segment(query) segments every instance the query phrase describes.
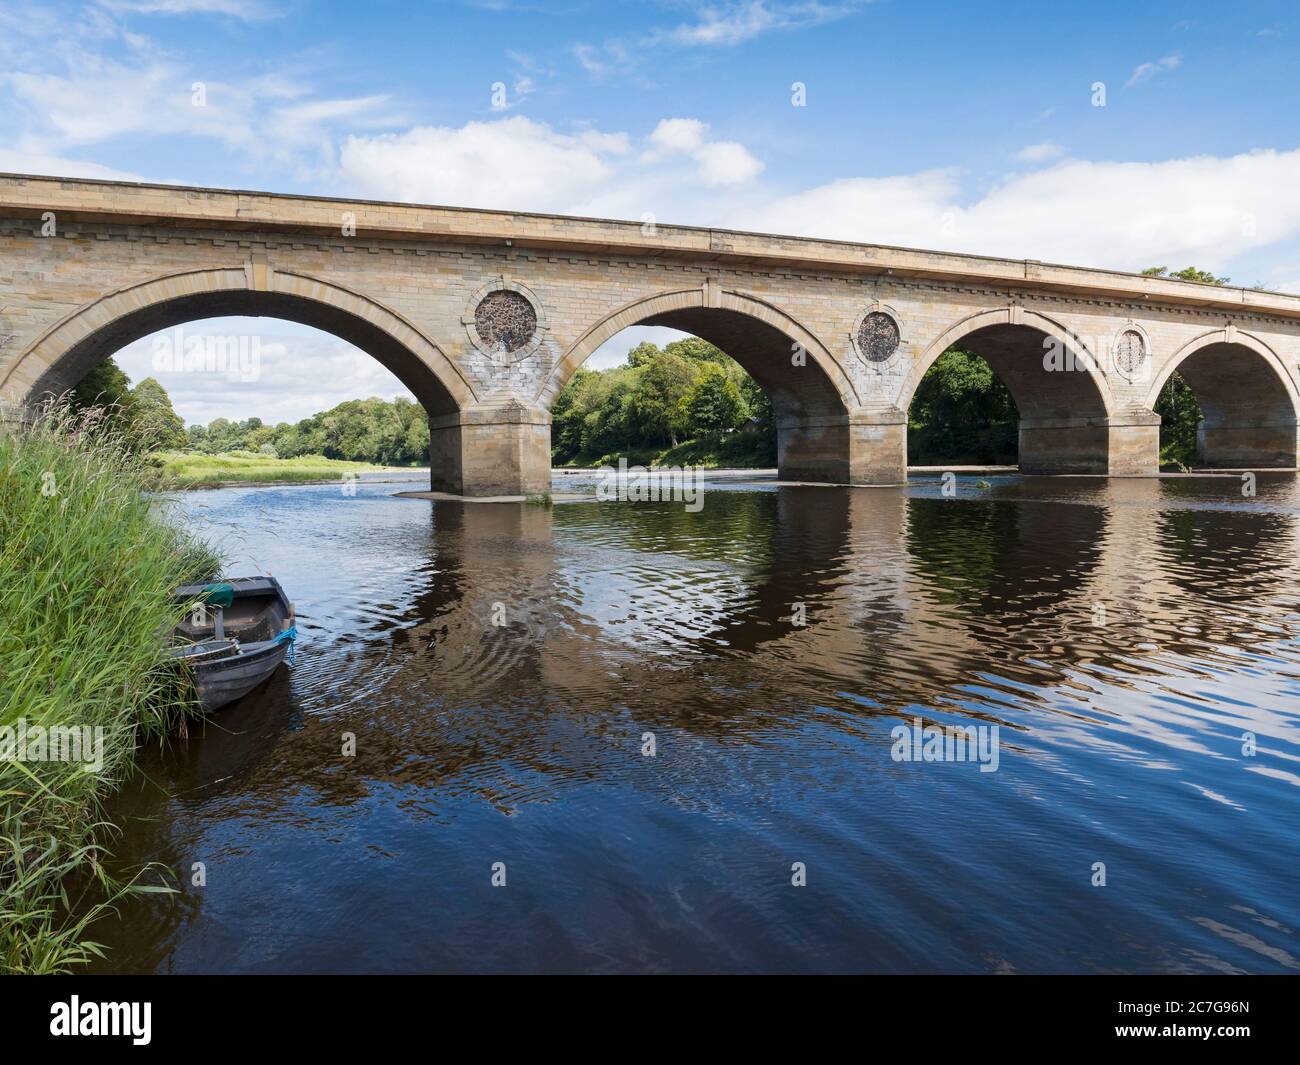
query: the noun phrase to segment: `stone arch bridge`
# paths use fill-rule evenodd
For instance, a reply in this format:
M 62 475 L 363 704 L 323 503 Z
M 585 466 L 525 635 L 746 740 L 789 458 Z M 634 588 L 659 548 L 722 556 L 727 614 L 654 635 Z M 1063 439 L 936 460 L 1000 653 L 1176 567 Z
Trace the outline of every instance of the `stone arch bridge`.
M 776 417 L 782 478 L 840 484 L 890 484 L 906 478 L 906 413 L 921 376 L 938 355 L 955 343 L 982 355 L 1006 383 L 1020 408 L 1020 466 L 1024 472 L 1144 476 L 1157 470 L 1159 417 L 1151 410 L 1165 380 L 1176 368 L 1194 389 L 1205 413 L 1198 440 L 1204 465 L 1261 469 L 1296 467 L 1300 345 L 1300 297 L 1039 263 L 711 229 L 168 186 L 0 174 L 0 403 L 22 407 L 72 387 L 91 366 L 136 338 L 196 319 L 224 315 L 276 316 L 324 329 L 369 352 L 408 386 L 430 415 L 433 488 L 468 495 L 527 494 L 549 487 L 550 408 L 563 385 L 601 343 L 628 325 L 665 325 L 701 336 L 736 358 L 769 393 Z

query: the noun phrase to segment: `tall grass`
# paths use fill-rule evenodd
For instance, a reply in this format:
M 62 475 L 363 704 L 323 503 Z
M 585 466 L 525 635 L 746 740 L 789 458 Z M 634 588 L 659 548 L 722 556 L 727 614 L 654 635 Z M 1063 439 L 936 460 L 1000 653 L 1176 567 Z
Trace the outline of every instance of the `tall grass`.
M 76 726 L 102 729 L 103 762 L 96 771 L 74 762 L 0 760 L 0 972 L 65 971 L 101 949 L 85 935 L 91 922 L 124 891 L 155 890 L 138 883 L 114 884 L 100 864 L 107 826 L 100 821 L 100 802 L 129 772 L 139 742 L 168 734 L 192 704 L 162 656 L 162 639 L 187 609 L 169 598 L 176 585 L 211 576 L 219 561 L 209 548 L 186 534 L 147 493 L 158 473 L 147 460 L 132 453 L 100 409 L 76 414 L 63 405 L 45 407 L 31 424 L 0 429 L 0 726 Z M 70 883 L 83 884 L 84 897 L 69 898 Z

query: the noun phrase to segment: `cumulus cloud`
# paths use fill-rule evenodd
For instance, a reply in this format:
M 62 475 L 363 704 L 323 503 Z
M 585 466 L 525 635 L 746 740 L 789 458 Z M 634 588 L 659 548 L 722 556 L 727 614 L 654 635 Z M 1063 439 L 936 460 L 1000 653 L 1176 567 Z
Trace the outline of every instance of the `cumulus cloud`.
M 613 178 L 615 161 L 630 150 L 627 135 L 592 132 L 565 134 L 520 115 L 489 122 L 471 122 L 461 127 L 420 126 L 402 133 L 347 137 L 340 154 L 340 174 L 348 187 L 366 196 L 453 205 L 551 211 L 573 210 Z
M 763 164 L 737 141 L 709 140 L 709 126 L 692 118 L 671 118 L 659 123 L 635 154 L 633 137 L 624 132 L 602 132 L 590 129 L 567 133 L 518 115 L 496 120 L 471 122 L 461 127 L 419 127 L 400 133 L 348 137 L 340 153 L 340 176 L 348 189 L 362 196 L 441 204 L 638 218 L 703 201 L 705 190 L 747 185 L 760 173 Z
M 688 156 L 697 164 L 697 177 L 708 187 L 743 184 L 755 178 L 763 168 L 763 164 L 742 145 L 734 141 L 711 141 L 707 139 L 709 126 L 699 120 L 687 118 L 671 118 L 660 121 L 648 139 L 653 148 L 642 154 L 642 162 L 652 163 L 665 156 Z
M 1290 193 L 1300 182 L 1300 150 L 1252 152 L 1229 157 L 1204 156 L 1150 163 L 1069 161 L 1005 179 L 977 199 L 964 199 L 959 172 L 938 169 L 907 177 L 847 179 L 781 198 L 736 220 L 750 227 L 782 232 L 1129 269 L 1164 261 L 1186 261 L 1217 269 L 1242 252 L 1300 236 L 1300 202 Z

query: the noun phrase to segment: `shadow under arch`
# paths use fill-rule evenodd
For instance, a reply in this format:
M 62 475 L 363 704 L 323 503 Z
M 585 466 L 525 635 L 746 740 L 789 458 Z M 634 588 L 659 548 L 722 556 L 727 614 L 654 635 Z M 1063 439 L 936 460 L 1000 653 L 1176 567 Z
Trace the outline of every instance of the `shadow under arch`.
M 467 378 L 449 358 L 410 323 L 390 309 L 350 289 L 301 274 L 243 265 L 170 274 L 106 294 L 66 315 L 19 356 L 0 383 L 0 394 L 11 394 L 17 402 L 26 403 L 68 391 L 99 362 L 141 337 L 199 319 L 229 316 L 274 317 L 318 328 L 357 346 L 387 367 L 416 397 L 431 416 L 451 414 L 477 399 Z
M 1110 389 L 1095 357 L 1078 337 L 1057 321 L 1039 313 L 1015 306 L 976 312 L 957 322 L 931 343 L 902 382 L 897 407 L 908 411 L 924 374 L 945 350 L 957 345 L 982 357 L 1007 386 L 1020 412 L 1019 463 L 1023 473 L 1109 473 L 1109 421 L 1114 409 Z
M 645 296 L 610 313 L 589 328 L 565 353 L 537 392 L 537 403 L 549 410 L 560 391 L 595 350 L 621 330 L 636 325 L 665 326 L 698 336 L 731 356 L 757 381 L 771 401 L 778 435 L 778 463 L 783 478 L 849 483 L 849 413 L 860 405 L 851 380 L 821 341 L 799 322 L 769 302 L 744 292 L 697 287 Z
M 1278 355 L 1259 338 L 1232 327 L 1205 332 L 1179 349 L 1162 368 L 1147 397 L 1147 406 L 1153 408 L 1165 384 L 1177 370 L 1200 402 L 1203 418 L 1197 433 L 1197 456 L 1201 464 L 1212 467 L 1296 467 L 1300 402 L 1295 384 Z

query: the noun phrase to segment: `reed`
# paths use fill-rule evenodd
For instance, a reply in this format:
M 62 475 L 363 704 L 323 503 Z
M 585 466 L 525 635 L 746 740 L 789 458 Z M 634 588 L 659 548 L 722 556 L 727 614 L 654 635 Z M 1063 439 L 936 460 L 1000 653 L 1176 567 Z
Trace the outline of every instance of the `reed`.
M 130 772 L 139 743 L 166 736 L 194 704 L 162 656 L 162 636 L 178 623 L 187 606 L 170 601 L 176 585 L 209 577 L 220 564 L 212 550 L 186 533 L 150 491 L 158 472 L 145 458 L 133 453 L 101 408 L 78 413 L 52 403 L 27 424 L 0 429 L 0 972 L 65 972 L 101 949 L 86 936 L 91 924 L 125 892 L 159 889 L 137 876 L 125 884 L 112 881 L 102 863 L 108 828 L 101 819 L 101 802 Z M 13 749 L 16 735 L 47 735 L 55 727 L 98 737 L 100 759 L 58 760 Z

